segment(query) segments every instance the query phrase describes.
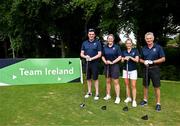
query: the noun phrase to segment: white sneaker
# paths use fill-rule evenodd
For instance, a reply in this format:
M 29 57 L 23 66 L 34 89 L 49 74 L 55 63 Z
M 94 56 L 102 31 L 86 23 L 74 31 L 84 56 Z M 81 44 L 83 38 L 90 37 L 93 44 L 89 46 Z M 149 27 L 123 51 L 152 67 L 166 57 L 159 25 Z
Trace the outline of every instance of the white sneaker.
M 93 93 L 89 93 L 89 92 L 83 97 L 88 98 L 93 95 L 91 94 Z
M 133 100 L 132 105 L 132 107 L 137 107 L 137 104 L 135 100 Z
M 132 101 L 131 97 L 127 97 L 124 101 L 126 103 L 131 102 Z
M 94 98 L 94 100 L 99 100 L 99 95 L 96 95 Z
M 109 95 L 107 95 L 102 99 L 107 100 L 111 99 L 111 96 Z
M 116 99 L 114 103 L 117 104 L 121 103 L 120 102 L 120 98 L 118 97 L 116 97 Z

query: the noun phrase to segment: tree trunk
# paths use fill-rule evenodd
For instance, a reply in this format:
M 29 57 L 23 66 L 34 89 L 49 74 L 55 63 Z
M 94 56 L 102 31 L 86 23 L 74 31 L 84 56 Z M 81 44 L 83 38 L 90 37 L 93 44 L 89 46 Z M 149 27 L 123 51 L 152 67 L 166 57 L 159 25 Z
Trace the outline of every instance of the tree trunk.
M 64 58 L 65 56 L 65 46 L 63 41 L 59 41 L 61 42 L 61 47 L 60 45 L 61 51 L 61 57 Z
M 9 37 L 10 43 L 10 47 L 12 51 L 12 55 L 13 57 L 11 58 L 15 58 L 15 50 L 13 45 L 13 41 L 10 35 Z

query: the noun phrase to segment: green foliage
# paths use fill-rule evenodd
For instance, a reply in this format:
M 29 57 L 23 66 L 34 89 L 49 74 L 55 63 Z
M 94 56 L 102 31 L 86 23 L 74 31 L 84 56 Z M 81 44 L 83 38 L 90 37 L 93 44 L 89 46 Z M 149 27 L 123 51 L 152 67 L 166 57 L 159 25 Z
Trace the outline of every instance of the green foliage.
M 175 39 L 179 47 L 180 47 L 180 32 L 176 37 Z
M 167 46 L 178 47 L 180 47 L 180 34 L 177 34 L 177 36 L 175 38 L 171 39 L 167 42 Z
M 162 71 L 161 72 L 161 79 L 172 80 L 179 80 L 180 78 L 180 66 L 179 68 L 180 61 L 176 59 L 180 59 L 180 49 L 178 48 L 170 47 L 166 47 L 168 48 L 164 48 L 164 49 L 166 56 L 166 60 L 161 67 Z
M 179 75 L 179 70 L 177 70 L 177 68 L 173 65 L 169 65 L 167 66 L 162 66 L 161 69 L 161 79 L 166 80 L 179 80 L 179 77 L 178 79 Z
M 80 7 L 84 10 L 84 14 L 83 18 L 87 21 L 89 21 L 89 20 L 94 13 L 100 0 L 89 0 L 91 1 L 83 0 L 72 0 L 70 3 L 71 7 L 74 8 Z
M 171 47 L 167 47 L 165 48 L 164 49 L 166 56 L 166 60 L 165 64 L 179 66 L 180 62 L 179 60 L 176 60 L 180 58 L 180 49 L 178 48 Z
M 120 19 L 123 25 L 122 26 L 128 27 L 128 30 L 133 30 L 136 35 L 138 45 L 143 45 L 145 44 L 144 39 L 144 34 L 149 31 L 154 32 L 155 36 L 161 45 L 165 46 L 166 45 L 166 41 L 164 41 L 166 37 L 167 34 L 174 34 L 178 33 L 179 29 L 178 25 L 177 27 L 177 21 L 175 24 L 174 21 L 176 19 L 180 20 L 179 19 L 176 14 L 179 12 L 172 12 L 171 9 L 177 8 L 177 5 L 171 3 L 178 2 L 180 1 L 173 0 L 175 1 L 173 2 L 169 0 L 164 1 L 160 0 L 145 1 L 141 0 L 133 0 L 129 1 L 123 0 L 120 5 L 121 9 L 120 13 L 121 17 Z M 175 17 L 171 16 L 174 15 Z
M 0 5 L 0 41 L 5 41 L 15 40 L 10 48 L 13 48 L 17 57 L 54 57 L 52 56 L 60 57 L 62 51 L 60 50 L 65 50 L 66 56 L 70 57 L 73 49 L 73 57 L 79 56 L 79 52 L 81 43 L 86 37 L 88 28 L 95 28 L 97 32 L 97 36 L 101 37 L 105 34 L 111 33 L 116 35 L 120 29 L 124 29 L 127 33 L 134 32 L 137 38 L 138 46 L 145 44 L 144 41 L 144 33 L 148 31 L 154 32 L 158 42 L 162 45 L 166 45 L 166 35 L 176 33 L 179 29 L 179 14 L 174 10 L 178 9 L 178 2 L 180 1 L 175 0 L 172 2 L 168 0 L 167 1 L 155 0 L 151 1 L 133 0 L 128 1 L 126 0 L 110 0 L 112 1 L 106 0 L 49 0 L 1 0 Z M 52 44 L 54 44 L 56 48 L 52 48 Z M 54 52 L 59 52 L 55 55 Z M 63 43 L 64 47 L 60 45 Z M 52 38 L 53 35 L 56 38 Z
M 104 8 L 103 12 L 102 13 L 102 17 L 101 21 L 99 25 L 99 27 L 102 31 L 104 33 L 109 33 L 116 34 L 118 32 L 119 26 L 119 21 L 118 12 L 119 14 L 118 2 L 116 1 L 103 1 L 105 2 L 100 5 L 101 7 L 99 8 Z

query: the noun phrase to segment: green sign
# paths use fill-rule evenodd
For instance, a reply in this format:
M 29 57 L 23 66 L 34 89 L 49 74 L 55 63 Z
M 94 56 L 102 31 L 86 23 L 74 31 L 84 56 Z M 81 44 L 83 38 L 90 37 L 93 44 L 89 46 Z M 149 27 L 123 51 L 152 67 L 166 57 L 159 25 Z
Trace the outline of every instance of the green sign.
M 81 60 L 78 58 L 59 58 L 61 59 L 56 58 L 53 58 L 49 59 L 0 59 L 0 85 L 16 85 L 35 84 L 52 84 L 59 83 L 78 82 L 82 81 L 82 76 L 81 78 L 82 73 L 81 66 Z

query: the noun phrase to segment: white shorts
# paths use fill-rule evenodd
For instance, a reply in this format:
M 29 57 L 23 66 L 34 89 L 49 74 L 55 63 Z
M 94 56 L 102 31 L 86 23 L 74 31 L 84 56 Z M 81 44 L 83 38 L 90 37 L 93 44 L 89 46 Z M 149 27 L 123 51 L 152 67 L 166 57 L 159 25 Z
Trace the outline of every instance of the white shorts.
M 128 78 L 135 80 L 137 80 L 137 70 L 132 70 L 134 71 L 128 71 Z M 123 74 L 122 78 L 127 78 L 127 71 L 125 70 L 123 70 Z

